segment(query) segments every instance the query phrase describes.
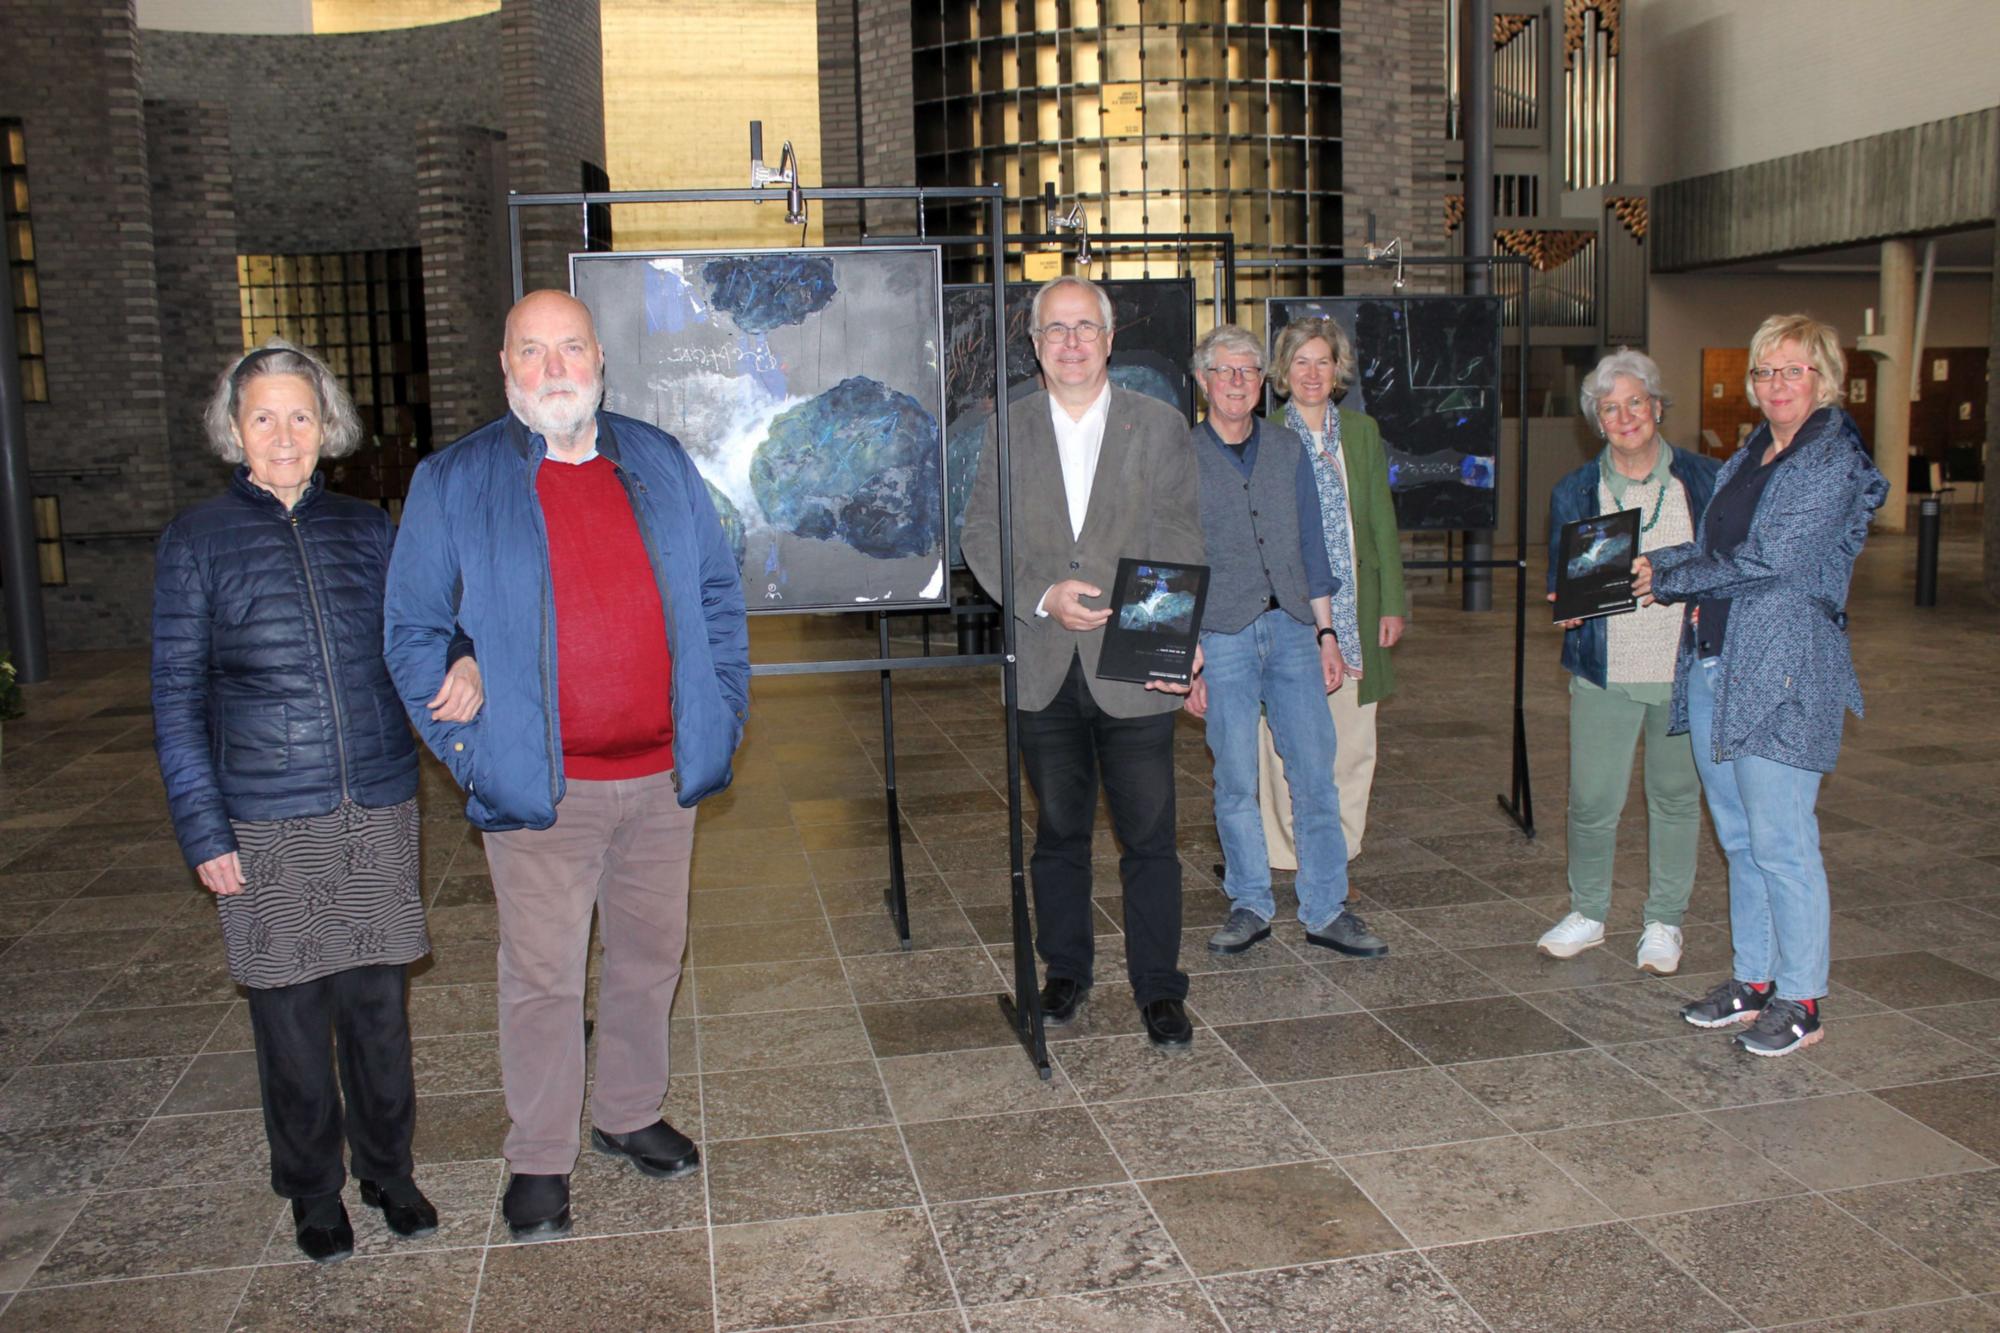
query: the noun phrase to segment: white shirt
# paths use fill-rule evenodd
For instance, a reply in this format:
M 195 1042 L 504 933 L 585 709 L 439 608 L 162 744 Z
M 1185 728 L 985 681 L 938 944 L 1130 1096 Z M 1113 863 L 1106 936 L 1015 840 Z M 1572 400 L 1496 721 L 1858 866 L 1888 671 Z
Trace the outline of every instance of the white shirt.
M 1108 381 L 1080 418 L 1073 418 L 1052 393 L 1049 398 L 1050 414 L 1062 472 L 1069 519 L 1073 540 L 1079 538 L 1085 522 L 1108 414 L 1111 387 Z M 1047 616 L 1045 591 L 1036 608 L 1036 615 Z

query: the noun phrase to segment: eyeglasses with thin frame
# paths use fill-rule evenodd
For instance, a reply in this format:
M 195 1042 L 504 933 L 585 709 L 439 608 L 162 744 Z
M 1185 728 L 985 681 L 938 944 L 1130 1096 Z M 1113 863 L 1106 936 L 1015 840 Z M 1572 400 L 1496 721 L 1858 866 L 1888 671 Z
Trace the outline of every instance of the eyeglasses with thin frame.
M 1794 364 L 1781 367 L 1758 366 L 1751 370 L 1750 375 L 1754 382 L 1764 384 L 1780 377 L 1788 383 L 1797 383 L 1808 373 L 1818 374 L 1816 367 Z
M 1617 416 L 1631 417 L 1636 418 L 1650 414 L 1651 398 L 1641 395 L 1632 397 L 1622 402 L 1607 400 L 1600 402 L 1597 409 L 1597 416 L 1607 419 Z
M 1265 372 L 1262 366 L 1210 366 L 1204 373 L 1232 383 L 1241 383 L 1262 378 Z
M 1081 321 L 1074 324 L 1054 323 L 1046 324 L 1033 331 L 1037 337 L 1050 341 L 1067 341 L 1073 336 L 1077 342 L 1088 344 L 1097 342 L 1106 327 L 1091 321 Z

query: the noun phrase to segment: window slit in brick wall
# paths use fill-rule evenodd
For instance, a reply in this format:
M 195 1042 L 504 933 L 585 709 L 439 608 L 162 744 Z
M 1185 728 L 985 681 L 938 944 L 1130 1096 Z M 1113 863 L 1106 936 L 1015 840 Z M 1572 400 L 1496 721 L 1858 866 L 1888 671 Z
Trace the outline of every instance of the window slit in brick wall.
M 326 465 L 331 486 L 344 493 L 374 501 L 398 515 L 417 461 L 432 448 L 432 435 L 419 248 L 298 255 L 249 254 L 237 256 L 243 345 L 246 351 L 279 336 L 321 356 L 350 393 L 361 423 L 362 445 L 354 454 Z
M 25 402 L 48 402 L 48 393 L 40 298 L 30 206 L 25 136 L 21 120 L 0 119 L 0 220 L 4 221 L 7 255 L 22 396 Z

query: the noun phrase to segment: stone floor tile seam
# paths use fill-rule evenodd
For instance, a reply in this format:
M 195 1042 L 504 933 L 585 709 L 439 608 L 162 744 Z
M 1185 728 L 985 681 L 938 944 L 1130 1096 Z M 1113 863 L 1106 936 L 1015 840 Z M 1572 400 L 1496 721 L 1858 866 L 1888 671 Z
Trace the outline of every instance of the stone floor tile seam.
M 1940 1308 L 1968 1303 L 1968 1297 L 1955 1297 L 1939 1300 L 1876 1308 L 1865 1312 L 1852 1312 L 1835 1318 L 1845 1318 L 1857 1313 L 1886 1314 Z M 1756 1326 L 1756 1333 L 1785 1333 L 1789 1330 L 1811 1330 L 1824 1328 L 1827 1322 L 1824 1317 L 1777 1324 Z M 1969 1302 L 1976 1305 L 1981 1303 L 1973 1297 Z
M 1926 1270 L 1935 1274 L 1966 1295 L 1981 1296 L 1989 1293 L 1974 1290 L 1942 1267 L 1926 1262 L 1906 1246 L 1894 1239 L 1843 1204 L 1837 1196 L 1847 1190 L 1823 1190 L 1815 1192 L 1823 1201 L 1879 1239 L 1882 1244 L 1902 1254 Z M 1875 1188 L 1880 1185 L 1910 1183 L 1905 1180 L 1876 1182 L 1862 1188 Z M 1914 1177 L 1909 1179 L 1928 1179 L 1976 1172 L 1945 1172 L 1932 1177 Z
M 806 1323 L 764 1325 L 746 1329 L 734 1330 L 734 1333 L 811 1333 L 816 1329 L 854 1329 L 857 1325 L 851 1316 L 842 1316 L 827 1320 L 818 1320 Z M 963 1306 L 938 1306 L 923 1310 L 902 1312 L 886 1318 L 907 1318 L 931 1314 L 948 1314 L 957 1317 L 961 1328 L 969 1329 L 969 1321 Z
M 701 1130 L 701 1164 L 699 1169 L 703 1196 L 703 1231 L 708 1257 L 708 1278 L 712 1330 L 720 1330 L 721 1317 L 717 1273 L 710 1167 L 708 1131 L 710 1123 L 706 1103 L 706 1065 L 701 1048 L 702 1042 L 700 1023 L 694 1025 L 696 1106 Z M 683 978 L 682 984 L 693 984 L 689 978 Z M 484 1263 L 483 1258 L 481 1277 L 483 1283 Z M 476 1314 L 476 1290 L 473 1314 Z M 469 1319 L 468 1332 L 473 1328 Z
M 1619 1057 L 1618 1053 L 1622 1048 L 1649 1045 L 1661 1040 L 1692 1040 L 1699 1042 L 1701 1037 L 1688 1038 L 1659 1038 L 1597 1046 L 1593 1048 L 1612 1058 L 1628 1073 L 1639 1079 L 1661 1095 L 1686 1107 L 1691 1113 L 1704 1114 L 1711 1110 L 1732 1110 L 1753 1106 L 1773 1108 L 1793 1103 L 1831 1096 L 1845 1095 L 1868 1091 L 1849 1083 L 1837 1075 L 1823 1069 L 1818 1071 L 1844 1086 L 1796 1097 L 1776 1098 L 1761 1102 L 1744 1102 L 1709 1108 L 1696 1107 L 1680 1098 Z M 1707 1034 L 1714 1042 L 1727 1039 L 1715 1034 Z M 1763 1058 L 1744 1056 L 1749 1059 Z

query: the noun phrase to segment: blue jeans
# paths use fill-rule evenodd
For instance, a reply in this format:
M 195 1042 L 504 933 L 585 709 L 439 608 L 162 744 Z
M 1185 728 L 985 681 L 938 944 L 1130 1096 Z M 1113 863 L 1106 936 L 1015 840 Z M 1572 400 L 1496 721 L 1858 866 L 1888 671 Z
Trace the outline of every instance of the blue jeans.
M 1688 671 L 1687 700 L 1694 755 L 1716 832 L 1728 860 L 1735 979 L 1752 983 L 1775 981 L 1777 997 L 1793 1000 L 1819 999 L 1827 993 L 1830 943 L 1829 896 L 1814 808 L 1822 774 L 1751 755 L 1717 763 L 1713 746 L 1714 684 L 1721 671 L 1720 658 L 1698 660 Z
M 1276 911 L 1258 793 L 1258 725 L 1260 709 L 1267 714 L 1291 794 L 1298 871 L 1296 881 L 1300 920 L 1312 931 L 1325 926 L 1341 913 L 1348 895 L 1347 855 L 1333 770 L 1336 746 L 1314 630 L 1281 610 L 1272 609 L 1235 634 L 1201 633 L 1209 698 L 1205 736 L 1214 761 L 1214 807 L 1226 864 L 1224 889 L 1234 907 L 1248 909 L 1268 922 Z

